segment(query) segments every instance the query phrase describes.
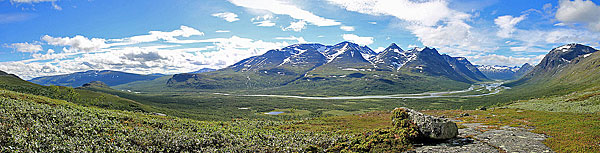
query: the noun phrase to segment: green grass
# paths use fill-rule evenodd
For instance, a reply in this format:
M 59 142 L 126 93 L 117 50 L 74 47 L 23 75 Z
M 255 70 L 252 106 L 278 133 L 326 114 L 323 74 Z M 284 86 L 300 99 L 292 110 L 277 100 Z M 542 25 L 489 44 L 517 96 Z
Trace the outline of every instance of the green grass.
M 600 112 L 600 90 L 593 90 L 591 91 L 581 91 L 562 96 L 555 96 L 543 98 L 539 98 L 528 100 L 523 100 L 517 101 L 505 107 L 509 108 L 541 111 L 558 112 L 588 113 L 593 113 Z

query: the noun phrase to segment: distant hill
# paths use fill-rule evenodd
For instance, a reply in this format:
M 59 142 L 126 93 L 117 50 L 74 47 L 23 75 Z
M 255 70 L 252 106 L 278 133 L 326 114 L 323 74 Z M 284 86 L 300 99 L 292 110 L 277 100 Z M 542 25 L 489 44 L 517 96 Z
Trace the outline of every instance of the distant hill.
M 197 74 L 177 74 L 167 81 L 168 86 L 176 88 L 192 88 L 206 90 L 241 90 L 250 89 L 254 91 L 259 90 L 267 92 L 281 92 L 296 91 L 304 93 L 318 93 L 322 94 L 343 93 L 363 94 L 368 93 L 410 93 L 437 90 L 450 90 L 467 88 L 470 83 L 489 80 L 465 58 L 440 55 L 436 49 L 430 48 L 416 48 L 404 51 L 394 43 L 380 53 L 376 53 L 368 47 L 349 42 L 343 42 L 332 46 L 319 44 L 296 44 L 281 49 L 271 50 L 262 55 L 250 57 L 226 68 L 214 71 Z
M 546 94 L 564 94 L 575 91 L 591 88 L 595 88 L 600 87 L 600 69 L 597 64 L 600 63 L 600 55 L 598 54 L 596 49 L 580 44 L 568 44 L 553 49 L 543 58 L 541 62 L 537 65 L 528 73 L 518 80 L 505 84 L 507 86 L 527 89 L 530 92 L 534 92 Z
M 10 74 L 6 72 L 2 71 L 0 71 L 0 76 L 9 76 L 17 78 L 19 78 L 19 77 L 13 74 Z
M 90 82 L 95 81 L 100 81 L 105 83 L 110 86 L 114 86 L 136 81 L 151 80 L 164 76 L 165 75 L 160 74 L 156 74 L 144 75 L 117 71 L 105 70 L 91 70 L 83 72 L 79 72 L 68 74 L 52 76 L 47 76 L 35 78 L 30 80 L 31 82 L 36 83 L 42 85 L 54 85 L 63 86 L 78 87 Z

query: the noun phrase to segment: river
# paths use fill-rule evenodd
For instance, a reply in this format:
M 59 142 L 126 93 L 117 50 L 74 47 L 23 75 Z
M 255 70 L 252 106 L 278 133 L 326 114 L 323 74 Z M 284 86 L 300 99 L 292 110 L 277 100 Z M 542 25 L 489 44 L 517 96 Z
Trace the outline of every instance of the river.
M 257 97 L 268 97 L 291 98 L 307 99 L 330 100 L 338 100 L 361 99 L 412 99 L 435 98 L 451 98 L 472 97 L 476 97 L 496 94 L 502 91 L 502 90 L 511 89 L 508 87 L 501 86 L 502 82 L 496 82 L 492 83 L 478 84 L 473 85 L 467 89 L 457 91 L 435 92 L 429 92 L 414 94 L 405 94 L 383 95 L 376 95 L 354 96 L 347 96 L 325 97 L 298 96 L 286 95 L 238 95 L 236 96 Z M 475 91 L 487 90 L 488 92 L 478 94 L 466 95 L 452 95 L 455 94 L 459 94 L 468 92 L 476 90 Z M 215 93 L 213 94 L 228 95 L 230 94 Z

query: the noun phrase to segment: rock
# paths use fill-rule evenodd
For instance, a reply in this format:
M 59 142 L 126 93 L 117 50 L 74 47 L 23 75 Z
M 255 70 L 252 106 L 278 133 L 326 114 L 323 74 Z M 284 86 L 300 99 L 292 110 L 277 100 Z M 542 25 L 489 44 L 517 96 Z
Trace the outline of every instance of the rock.
M 166 114 L 158 113 L 154 112 L 153 114 L 152 112 L 152 115 L 163 116 L 168 116 Z
M 435 117 L 423 114 L 414 110 L 406 108 L 395 108 L 398 109 L 404 109 L 409 113 L 409 118 L 418 128 L 419 132 L 423 137 L 433 139 L 448 139 L 456 137 L 458 134 L 458 128 L 456 124 L 448 119 Z
M 464 113 L 459 116 L 462 117 L 470 116 L 470 114 L 466 113 Z
M 488 109 L 484 106 L 481 107 L 477 110 L 483 110 L 484 111 Z

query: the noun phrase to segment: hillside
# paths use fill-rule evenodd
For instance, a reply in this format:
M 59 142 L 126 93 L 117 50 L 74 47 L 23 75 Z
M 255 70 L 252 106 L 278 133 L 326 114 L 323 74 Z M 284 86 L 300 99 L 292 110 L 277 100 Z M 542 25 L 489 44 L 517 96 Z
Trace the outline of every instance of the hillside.
M 198 74 L 177 74 L 167 81 L 168 87 L 207 90 L 234 90 L 259 91 L 263 93 L 280 93 L 286 91 L 293 93 L 315 95 L 343 95 L 409 93 L 436 91 L 457 90 L 467 88 L 472 83 L 487 80 L 466 58 L 450 58 L 440 55 L 436 49 L 428 48 L 417 48 L 405 51 L 393 43 L 382 52 L 378 54 L 367 47 L 348 42 L 343 42 L 332 46 L 317 44 L 296 44 L 281 49 L 271 50 L 264 54 L 248 58 L 226 68 L 215 71 Z
M 596 49 L 580 44 L 568 44 L 553 49 L 544 57 L 540 63 L 534 67 L 532 71 L 524 76 L 520 79 L 506 84 L 504 85 L 523 90 L 529 90 L 525 93 L 549 95 L 563 95 L 572 92 L 592 88 L 597 88 L 600 84 L 600 70 L 597 66 L 600 61 L 600 55 L 598 54 Z
M 23 93 L 53 98 L 67 101 L 84 106 L 90 106 L 109 109 L 148 112 L 155 112 L 156 109 L 150 106 L 139 103 L 132 100 L 122 98 L 113 95 L 87 90 L 84 88 L 76 88 L 57 86 L 43 86 L 26 81 L 12 75 L 0 75 L 0 89 L 8 90 Z
M 158 74 L 144 75 L 122 72 L 118 71 L 104 70 L 101 71 L 97 70 L 91 70 L 83 72 L 79 72 L 68 74 L 52 76 L 47 76 L 35 78 L 30 80 L 31 82 L 42 85 L 53 85 L 62 86 L 77 87 L 81 86 L 86 83 L 93 81 L 101 81 L 105 83 L 110 86 L 114 86 L 136 81 L 151 80 L 164 76 L 165 75 Z

